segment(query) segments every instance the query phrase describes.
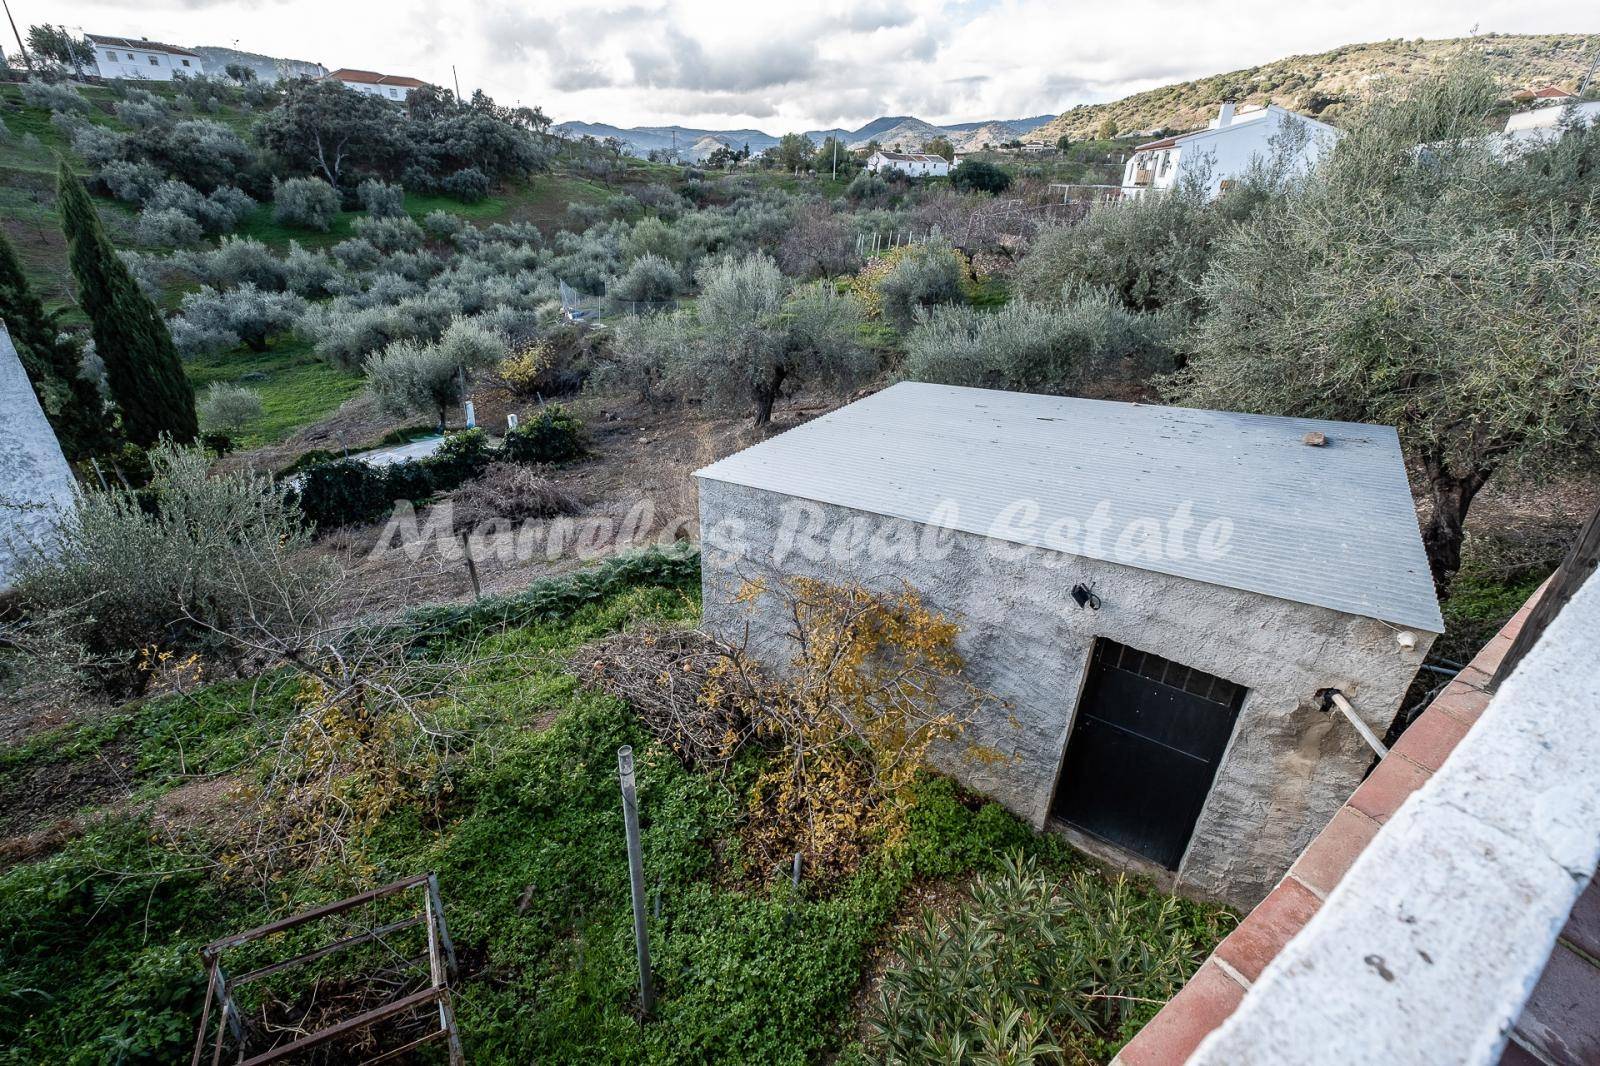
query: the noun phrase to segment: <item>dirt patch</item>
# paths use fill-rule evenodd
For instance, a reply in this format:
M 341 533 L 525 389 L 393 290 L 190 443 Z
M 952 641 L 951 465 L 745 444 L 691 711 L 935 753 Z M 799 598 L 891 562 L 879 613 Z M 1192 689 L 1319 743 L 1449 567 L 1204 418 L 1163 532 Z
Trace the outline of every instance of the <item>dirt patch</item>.
M 879 994 L 885 972 L 895 958 L 895 946 L 900 936 L 920 924 L 925 914 L 931 911 L 942 920 L 952 916 L 966 901 L 974 875 L 969 873 L 950 878 L 915 882 L 902 897 L 897 912 L 882 930 L 879 941 L 870 954 L 862 979 L 852 998 L 851 1015 L 856 1021 L 853 1039 L 864 1042 L 868 1035 L 866 1019 Z
M 128 745 L 114 740 L 87 757 L 76 761 L 26 767 L 0 787 L 0 832 L 11 833 L 31 830 L 46 819 L 63 817 L 86 807 L 113 802 L 128 797 L 132 786 L 131 754 Z

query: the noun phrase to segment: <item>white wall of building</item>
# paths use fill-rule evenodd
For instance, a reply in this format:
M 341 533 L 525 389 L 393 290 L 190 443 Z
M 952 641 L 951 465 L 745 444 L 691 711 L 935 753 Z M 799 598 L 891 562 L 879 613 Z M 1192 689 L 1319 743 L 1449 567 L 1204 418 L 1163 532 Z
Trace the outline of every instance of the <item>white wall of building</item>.
M 129 42 L 131 46 L 95 44 L 96 73 L 102 78 L 130 80 L 170 81 L 177 75 L 189 77 L 205 74 L 203 61 L 198 56 L 177 56 L 164 51 L 137 47 L 140 42 Z
M 1209 129 L 1181 137 L 1171 147 L 1135 154 L 1124 167 L 1123 195 L 1135 197 L 1147 191 L 1171 189 L 1188 175 L 1206 175 L 1205 187 L 1210 197 L 1220 194 L 1224 184 L 1244 176 L 1255 161 L 1271 159 L 1291 136 L 1294 124 L 1302 124 L 1306 134 L 1304 145 L 1289 160 L 1288 175 L 1301 175 L 1314 167 L 1339 138 L 1339 131 L 1326 124 L 1269 104 L 1263 111 L 1235 117 L 1229 104 Z M 1140 168 L 1154 171 L 1148 186 L 1135 185 L 1135 175 Z
M 4 410 L 8 445 L 0 450 L 0 591 L 13 585 L 19 562 L 47 544 L 53 527 L 75 504 L 76 483 L 51 426 L 39 404 L 4 323 L 0 321 L 0 410 Z
M 888 153 L 876 152 L 867 160 L 867 169 L 873 173 L 880 173 L 888 170 L 897 169 L 912 177 L 947 176 L 950 169 L 950 162 L 938 156 L 919 157 L 911 159 L 894 158 Z
M 392 85 L 381 85 L 360 81 L 347 81 L 341 79 L 341 84 L 352 90 L 366 94 L 397 102 L 404 102 L 410 87 Z

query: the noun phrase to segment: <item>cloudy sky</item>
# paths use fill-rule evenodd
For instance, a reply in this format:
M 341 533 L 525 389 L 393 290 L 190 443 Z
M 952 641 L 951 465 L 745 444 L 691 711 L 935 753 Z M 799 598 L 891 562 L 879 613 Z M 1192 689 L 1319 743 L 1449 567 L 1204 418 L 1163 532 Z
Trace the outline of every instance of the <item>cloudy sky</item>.
M 1280 0 L 1068 2 L 1025 0 L 808 0 L 640 0 L 618 3 L 482 0 L 10 0 L 18 24 L 56 20 L 83 31 L 144 37 L 185 45 L 224 45 L 279 56 L 411 75 L 449 86 L 454 64 L 465 92 L 481 87 L 501 101 L 537 104 L 558 121 L 581 119 L 625 126 L 674 123 L 703 128 L 755 127 L 770 132 L 858 125 L 880 115 L 911 114 L 936 123 L 1057 113 L 1074 104 L 1106 100 L 1158 85 L 1354 42 L 1403 37 L 1454 37 L 1473 32 L 1578 32 L 1595 28 L 1583 5 L 1539 0 L 1284 3 Z

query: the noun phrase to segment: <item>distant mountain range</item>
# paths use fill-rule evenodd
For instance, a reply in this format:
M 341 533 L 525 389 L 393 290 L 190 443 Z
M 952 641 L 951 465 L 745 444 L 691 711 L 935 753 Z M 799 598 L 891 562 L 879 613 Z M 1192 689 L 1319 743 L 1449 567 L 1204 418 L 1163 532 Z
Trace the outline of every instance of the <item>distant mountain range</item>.
M 1055 118 L 1053 114 L 1020 119 L 999 119 L 944 125 L 932 124 L 911 116 L 889 116 L 877 118 L 854 130 L 840 128 L 804 131 L 806 136 L 819 145 L 829 136 L 837 136 L 846 147 L 861 148 L 875 140 L 884 147 L 915 151 L 934 136 L 947 136 L 958 151 L 1023 137 Z M 620 128 L 610 124 L 575 121 L 560 124 L 557 129 L 573 137 L 589 135 L 602 140 L 612 136 L 623 142 L 631 154 L 643 156 L 656 149 L 677 150 L 685 161 L 701 161 L 722 145 L 737 151 L 747 146 L 753 155 L 777 144 L 780 138 L 756 129 L 716 130 L 674 126 Z

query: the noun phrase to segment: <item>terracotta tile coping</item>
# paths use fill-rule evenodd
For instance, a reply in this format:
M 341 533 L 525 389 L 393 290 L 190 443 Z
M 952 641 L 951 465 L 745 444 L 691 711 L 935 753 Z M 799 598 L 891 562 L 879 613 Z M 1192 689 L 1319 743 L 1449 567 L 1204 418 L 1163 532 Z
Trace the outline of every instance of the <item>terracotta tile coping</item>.
M 1234 1012 L 1251 984 L 1309 920 L 1386 821 L 1441 765 L 1487 707 L 1491 696 L 1483 690 L 1544 590 L 1542 586 L 1417 718 L 1391 750 L 1305 850 L 1279 884 L 1214 951 L 1196 974 L 1117 1055 L 1112 1066 L 1176 1066 L 1186 1061 L 1202 1040 Z

